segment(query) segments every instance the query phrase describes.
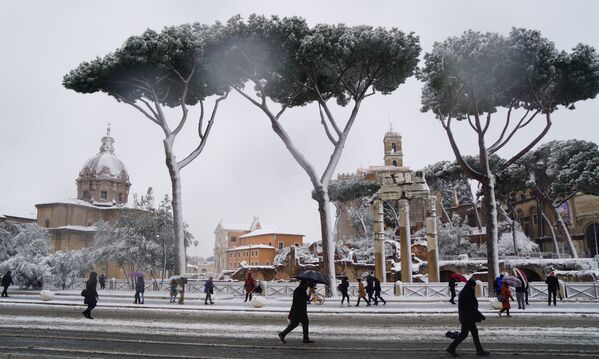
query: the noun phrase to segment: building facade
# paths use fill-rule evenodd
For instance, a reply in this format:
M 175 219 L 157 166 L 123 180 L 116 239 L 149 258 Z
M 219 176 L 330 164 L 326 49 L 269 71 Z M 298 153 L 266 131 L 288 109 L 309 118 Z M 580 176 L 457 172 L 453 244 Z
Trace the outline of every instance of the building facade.
M 48 229 L 51 239 L 50 247 L 52 252 L 60 250 L 74 250 L 93 247 L 94 235 L 96 231 L 95 224 L 99 221 L 114 222 L 119 216 L 121 211 L 132 210 L 125 207 L 128 200 L 129 189 L 131 185 L 128 173 L 124 164 L 114 153 L 114 139 L 110 136 L 110 126 L 101 141 L 100 151 L 86 161 L 76 181 L 77 187 L 77 198 L 73 198 L 52 202 L 37 204 L 37 225 Z M 120 278 L 125 275 L 116 264 L 106 263 L 97 266 L 96 270 L 110 277 Z

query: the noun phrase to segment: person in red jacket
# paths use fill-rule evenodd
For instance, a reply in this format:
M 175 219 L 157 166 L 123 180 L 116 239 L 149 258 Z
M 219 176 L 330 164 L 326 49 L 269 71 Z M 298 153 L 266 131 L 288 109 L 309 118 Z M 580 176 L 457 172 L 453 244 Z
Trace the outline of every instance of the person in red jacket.
M 252 294 L 255 290 L 256 284 L 251 272 L 249 270 L 248 272 L 245 281 L 244 287 L 246 292 L 246 294 L 244 302 L 247 302 L 249 297 L 250 303 L 252 299 Z
M 501 317 L 502 312 L 506 312 L 508 317 L 510 317 L 510 313 L 509 311 L 511 307 L 509 302 L 510 300 L 514 300 L 509 289 L 508 283 L 503 282 L 500 294 L 503 298 L 501 298 L 502 305 L 502 309 L 499 312 L 499 316 Z

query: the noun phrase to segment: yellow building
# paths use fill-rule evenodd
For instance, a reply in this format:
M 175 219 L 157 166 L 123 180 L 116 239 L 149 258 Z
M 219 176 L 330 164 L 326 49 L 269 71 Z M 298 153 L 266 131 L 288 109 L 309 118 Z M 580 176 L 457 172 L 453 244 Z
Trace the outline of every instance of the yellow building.
M 107 133 L 101 140 L 100 152 L 86 161 L 76 181 L 77 185 L 77 197 L 48 203 L 37 204 L 37 224 L 42 227 L 47 228 L 51 237 L 51 252 L 80 249 L 93 247 L 94 235 L 96 231 L 94 224 L 100 221 L 113 222 L 118 218 L 121 211 L 132 210 L 124 207 L 127 203 L 130 185 L 129 177 L 124 163 L 115 156 L 113 146 L 114 140 L 110 135 L 110 128 L 108 128 Z M 97 271 L 104 273 L 109 278 L 119 278 L 124 276 L 121 269 L 115 264 L 108 263 L 97 266 Z

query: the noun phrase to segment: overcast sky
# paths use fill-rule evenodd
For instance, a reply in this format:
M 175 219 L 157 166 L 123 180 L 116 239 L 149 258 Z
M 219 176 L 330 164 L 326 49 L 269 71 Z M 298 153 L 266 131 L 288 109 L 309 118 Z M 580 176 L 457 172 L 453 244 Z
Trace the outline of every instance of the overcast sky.
M 237 13 L 245 17 L 252 13 L 304 17 L 312 25 L 319 23 L 339 23 L 393 27 L 418 34 L 424 51 L 429 51 L 433 43 L 470 29 L 507 34 L 513 26 L 538 29 L 560 49 L 569 50 L 580 41 L 599 48 L 598 4 L 588 1 L 322 1 L 173 1 L 1 1 L 0 9 L 1 54 L 0 61 L 0 205 L 33 209 L 35 204 L 76 196 L 76 179 L 85 161 L 97 153 L 108 122 L 112 123 L 115 153 L 127 166 L 132 183 L 131 192 L 144 193 L 150 185 L 158 198 L 170 192 L 170 182 L 164 162 L 161 130 L 133 109 L 103 94 L 83 95 L 64 89 L 61 84 L 63 75 L 83 61 L 107 54 L 121 45 L 128 36 L 141 33 L 148 28 L 159 30 L 165 26 L 193 22 L 211 23 L 226 20 Z M 200 245 L 189 253 L 212 256 L 215 228 L 220 220 L 250 223 L 253 216 L 259 216 L 262 222 L 300 231 L 309 242 L 319 239 L 319 222 L 316 203 L 310 197 L 311 186 L 306 175 L 290 156 L 261 113 L 239 95 L 231 94 L 221 107 L 204 153 L 182 171 L 184 218 Z M 416 170 L 436 161 L 454 159 L 442 127 L 432 115 L 420 112 L 420 85 L 413 78 L 391 95 L 371 97 L 364 103 L 347 143 L 336 173 L 354 173 L 357 167 L 383 164 L 382 138 L 391 123 L 403 136 L 404 164 Z M 320 126 L 316 107 L 289 110 L 283 122 L 297 145 L 322 173 L 332 148 Z M 554 124 L 544 141 L 574 138 L 598 142 L 599 99 L 576 104 L 576 111 L 559 110 L 554 116 Z M 178 139 L 176 150 L 180 158 L 197 145 L 193 125 L 188 124 L 187 134 Z M 540 123 L 517 139 L 500 154 L 506 156 L 514 153 L 541 129 Z M 467 125 L 456 135 L 465 153 L 474 153 L 476 144 Z

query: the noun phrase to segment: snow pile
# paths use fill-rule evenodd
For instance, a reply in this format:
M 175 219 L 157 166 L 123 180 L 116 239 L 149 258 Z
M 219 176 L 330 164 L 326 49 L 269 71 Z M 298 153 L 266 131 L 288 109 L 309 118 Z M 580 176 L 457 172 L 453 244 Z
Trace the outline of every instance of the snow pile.
M 515 236 L 516 238 L 516 244 L 518 248 L 518 255 L 528 255 L 539 252 L 539 246 L 527 237 L 522 230 L 516 230 Z M 515 255 L 514 246 L 514 242 L 511 231 L 501 234 L 498 243 L 498 249 L 499 255 Z

